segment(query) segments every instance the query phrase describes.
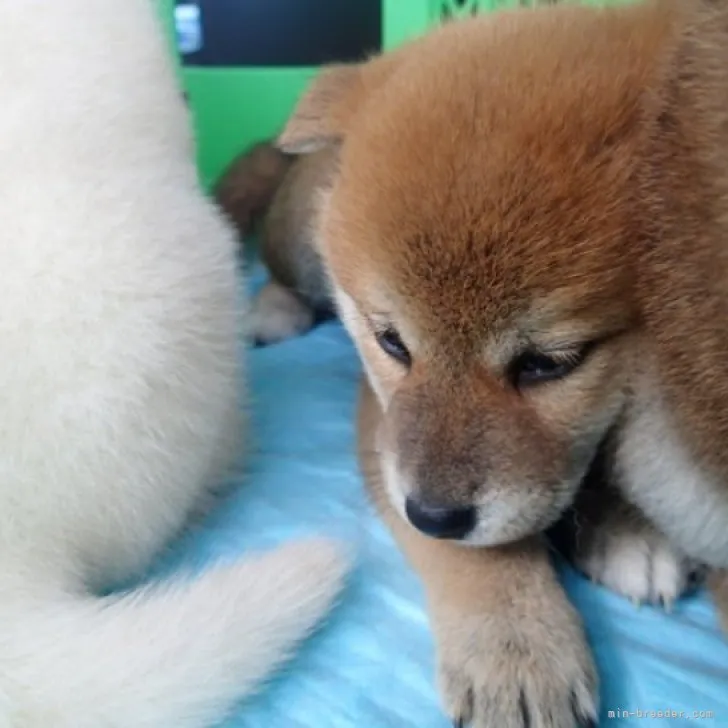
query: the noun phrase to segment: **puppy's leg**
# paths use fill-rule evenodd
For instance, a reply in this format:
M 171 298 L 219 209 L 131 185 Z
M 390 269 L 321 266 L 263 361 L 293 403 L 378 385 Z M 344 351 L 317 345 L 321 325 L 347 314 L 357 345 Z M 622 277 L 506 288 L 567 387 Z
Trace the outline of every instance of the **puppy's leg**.
M 407 524 L 392 510 L 382 486 L 377 456 L 372 449 L 379 415 L 378 405 L 365 383 L 360 408 L 360 461 L 369 487 L 381 513 L 426 587 L 431 620 L 438 646 L 440 686 L 445 705 L 456 726 L 470 725 L 474 728 L 569 728 L 596 725 L 596 674 L 579 617 L 558 582 L 541 539 L 536 538 L 504 548 L 476 549 L 427 538 Z
M 317 244 L 317 222 L 319 190 L 327 184 L 337 156 L 336 151 L 324 150 L 315 154 L 298 157 L 284 178 L 264 219 L 260 234 L 260 256 L 271 276 L 271 282 L 264 288 L 254 304 L 252 320 L 254 336 L 260 344 L 270 344 L 305 333 L 323 318 L 333 313 L 333 299 L 329 290 L 327 277 Z
M 659 603 L 667 608 L 688 589 L 705 576 L 700 565 L 683 554 L 658 531 L 636 507 L 626 501 L 614 487 L 605 482 L 587 482 L 576 501 L 573 512 L 568 516 L 572 532 L 569 555 L 575 566 L 595 581 L 629 598 L 637 604 L 644 602 Z

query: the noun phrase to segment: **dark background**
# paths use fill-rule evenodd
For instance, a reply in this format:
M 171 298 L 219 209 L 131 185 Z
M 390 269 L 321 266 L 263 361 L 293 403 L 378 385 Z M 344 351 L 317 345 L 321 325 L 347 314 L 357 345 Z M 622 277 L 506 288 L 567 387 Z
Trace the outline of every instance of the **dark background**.
M 371 53 L 382 49 L 382 0 L 198 0 L 197 4 L 200 8 L 204 43 L 201 51 L 181 56 L 184 66 L 249 66 L 280 67 L 315 66 L 333 62 L 357 61 Z M 183 0 L 178 0 L 177 4 L 184 4 Z

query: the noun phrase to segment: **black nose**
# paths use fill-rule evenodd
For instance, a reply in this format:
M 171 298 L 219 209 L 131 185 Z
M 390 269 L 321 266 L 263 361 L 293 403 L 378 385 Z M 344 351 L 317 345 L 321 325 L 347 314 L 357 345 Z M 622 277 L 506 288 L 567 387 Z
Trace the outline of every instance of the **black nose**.
M 437 538 L 458 540 L 463 539 L 472 531 L 476 523 L 476 511 L 474 507 L 447 508 L 427 505 L 413 498 L 406 498 L 406 515 L 413 526 L 426 535 Z

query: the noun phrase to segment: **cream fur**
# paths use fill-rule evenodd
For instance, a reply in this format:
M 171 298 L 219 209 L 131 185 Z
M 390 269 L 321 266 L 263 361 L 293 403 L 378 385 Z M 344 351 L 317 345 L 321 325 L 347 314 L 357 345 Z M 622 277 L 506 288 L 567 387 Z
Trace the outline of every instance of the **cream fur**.
M 337 546 L 325 541 L 296 544 L 261 558 L 214 568 L 198 579 L 142 589 L 121 597 L 96 599 L 92 591 L 140 572 L 183 524 L 210 484 L 224 471 L 239 444 L 240 322 L 234 235 L 198 189 L 188 120 L 149 0 L 64 0 L 0 0 L 0 221 L 0 403 L 0 728 L 193 728 L 214 724 L 240 696 L 253 687 L 324 614 L 339 589 L 345 565 Z
M 728 501 L 719 479 L 697 463 L 691 457 L 656 387 L 650 384 L 648 375 L 639 388 L 640 396 L 634 400 L 621 432 L 615 467 L 618 480 L 627 497 L 638 506 L 660 529 L 677 546 L 688 556 L 717 568 L 728 568 Z

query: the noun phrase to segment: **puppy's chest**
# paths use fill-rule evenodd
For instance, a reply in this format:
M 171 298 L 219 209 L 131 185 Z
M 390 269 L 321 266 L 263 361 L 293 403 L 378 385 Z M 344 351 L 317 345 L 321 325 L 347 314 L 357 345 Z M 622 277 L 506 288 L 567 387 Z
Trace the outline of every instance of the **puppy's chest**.
M 693 458 L 657 391 L 651 387 L 633 404 L 626 422 L 619 435 L 615 460 L 615 474 L 617 483 L 628 499 L 641 508 L 645 513 L 672 542 L 689 556 L 713 566 L 728 567 L 728 485 L 701 467 Z

